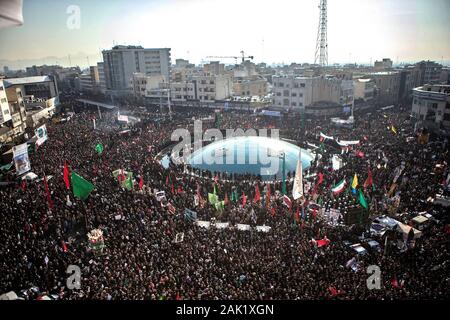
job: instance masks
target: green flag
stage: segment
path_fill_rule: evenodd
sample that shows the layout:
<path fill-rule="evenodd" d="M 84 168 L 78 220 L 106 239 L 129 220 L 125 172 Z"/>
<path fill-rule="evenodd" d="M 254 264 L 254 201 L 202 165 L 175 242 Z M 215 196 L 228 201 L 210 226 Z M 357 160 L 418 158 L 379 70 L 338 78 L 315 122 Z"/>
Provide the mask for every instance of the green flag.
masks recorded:
<path fill-rule="evenodd" d="M 368 205 L 366 199 L 364 197 L 362 192 L 361 191 L 360 189 L 359 192 L 359 201 L 362 206 L 366 209 L 368 209 Z"/>
<path fill-rule="evenodd" d="M 218 202 L 218 196 L 215 194 L 208 193 L 208 199 L 211 204 L 214 205 Z"/>
<path fill-rule="evenodd" d="M 94 185 L 80 176 L 74 172 L 72 172 L 71 177 L 71 182 L 73 189 L 74 196 L 79 198 L 83 200 L 87 199 L 87 198 L 92 190 L 94 189 Z"/>
<path fill-rule="evenodd" d="M 95 147 L 95 150 L 100 156 L 103 152 L 104 148 L 102 144 L 100 143 L 98 143 Z"/>
<path fill-rule="evenodd" d="M 213 194 L 216 195 L 217 195 L 216 189 L 216 185 L 214 183 L 214 189 Z"/>
<path fill-rule="evenodd" d="M 133 188 L 134 183 L 133 178 L 133 173 L 128 171 L 127 176 L 123 183 L 123 187 L 124 187 L 129 190 L 132 190 Z"/>
<path fill-rule="evenodd" d="M 215 203 L 215 206 L 216 210 L 221 211 L 224 209 L 224 201 L 219 201 Z"/>

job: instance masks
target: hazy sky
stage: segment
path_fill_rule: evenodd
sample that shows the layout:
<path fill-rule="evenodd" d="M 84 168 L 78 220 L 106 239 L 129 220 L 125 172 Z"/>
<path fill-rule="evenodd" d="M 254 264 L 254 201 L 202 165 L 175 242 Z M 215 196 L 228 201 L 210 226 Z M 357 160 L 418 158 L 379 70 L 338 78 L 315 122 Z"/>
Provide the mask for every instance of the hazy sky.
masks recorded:
<path fill-rule="evenodd" d="M 87 55 L 91 64 L 101 60 L 100 50 L 109 48 L 114 44 L 134 44 L 146 47 L 172 47 L 172 62 L 177 58 L 186 58 L 198 64 L 209 55 L 236 56 L 242 50 L 255 57 L 254 62 L 264 61 L 270 63 L 313 62 L 316 42 L 318 22 L 318 0 L 136 0 L 24 0 L 24 26 L 0 30 L 0 65 L 8 63 L 4 60 L 25 60 L 22 64 L 34 59 L 40 63 L 69 65 L 68 54 L 72 59 L 72 64 L 87 64 Z M 394 61 L 413 61 L 423 59 L 450 60 L 450 0 L 328 0 L 328 25 L 329 63 L 364 62 L 389 57 Z M 66 12 L 68 5 L 78 5 L 81 11 L 80 29 L 69 30 L 66 23 L 69 16 Z M 233 63 L 232 59 L 223 62 Z"/>

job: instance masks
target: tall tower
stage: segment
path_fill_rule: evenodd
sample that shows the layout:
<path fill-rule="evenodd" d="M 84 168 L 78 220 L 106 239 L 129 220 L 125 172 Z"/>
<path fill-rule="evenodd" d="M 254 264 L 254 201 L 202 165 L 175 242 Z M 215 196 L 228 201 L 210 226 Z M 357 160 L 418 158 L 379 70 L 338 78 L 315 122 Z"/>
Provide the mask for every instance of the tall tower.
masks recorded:
<path fill-rule="evenodd" d="M 316 48 L 314 64 L 319 64 L 320 66 L 324 66 L 328 65 L 328 54 L 327 31 L 327 0 L 320 0 L 319 11 L 320 9 L 318 30 Z"/>

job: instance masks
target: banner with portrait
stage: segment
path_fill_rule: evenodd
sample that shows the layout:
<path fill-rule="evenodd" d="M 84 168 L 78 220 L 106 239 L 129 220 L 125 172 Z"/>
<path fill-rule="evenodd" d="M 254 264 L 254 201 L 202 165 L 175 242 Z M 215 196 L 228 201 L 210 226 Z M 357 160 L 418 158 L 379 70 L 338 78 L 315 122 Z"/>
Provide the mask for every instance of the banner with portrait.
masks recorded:
<path fill-rule="evenodd" d="M 28 150 L 28 145 L 29 144 L 26 143 L 19 145 L 13 147 L 13 159 L 15 166 L 17 175 L 21 175 L 31 170 L 31 164 L 29 159 Z"/>

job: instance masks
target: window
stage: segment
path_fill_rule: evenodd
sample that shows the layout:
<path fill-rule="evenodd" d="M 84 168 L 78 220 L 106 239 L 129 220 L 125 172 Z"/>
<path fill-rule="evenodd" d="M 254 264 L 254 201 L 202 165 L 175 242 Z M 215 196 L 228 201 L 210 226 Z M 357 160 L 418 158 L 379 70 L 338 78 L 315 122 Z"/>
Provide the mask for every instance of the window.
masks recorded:
<path fill-rule="evenodd" d="M 283 102 L 283 106 L 289 106 L 289 99 L 284 99 Z"/>
<path fill-rule="evenodd" d="M 292 102 L 292 106 L 296 107 L 294 106 L 296 106 L 296 102 Z"/>
<path fill-rule="evenodd" d="M 298 95 L 294 92 L 290 95 L 292 95 L 292 97 L 296 97 Z"/>
<path fill-rule="evenodd" d="M 284 90 L 283 92 L 283 96 L 288 97 L 289 95 L 289 90 Z"/>
<path fill-rule="evenodd" d="M 301 83 L 300 86 L 301 88 L 305 88 L 305 83 Z"/>

